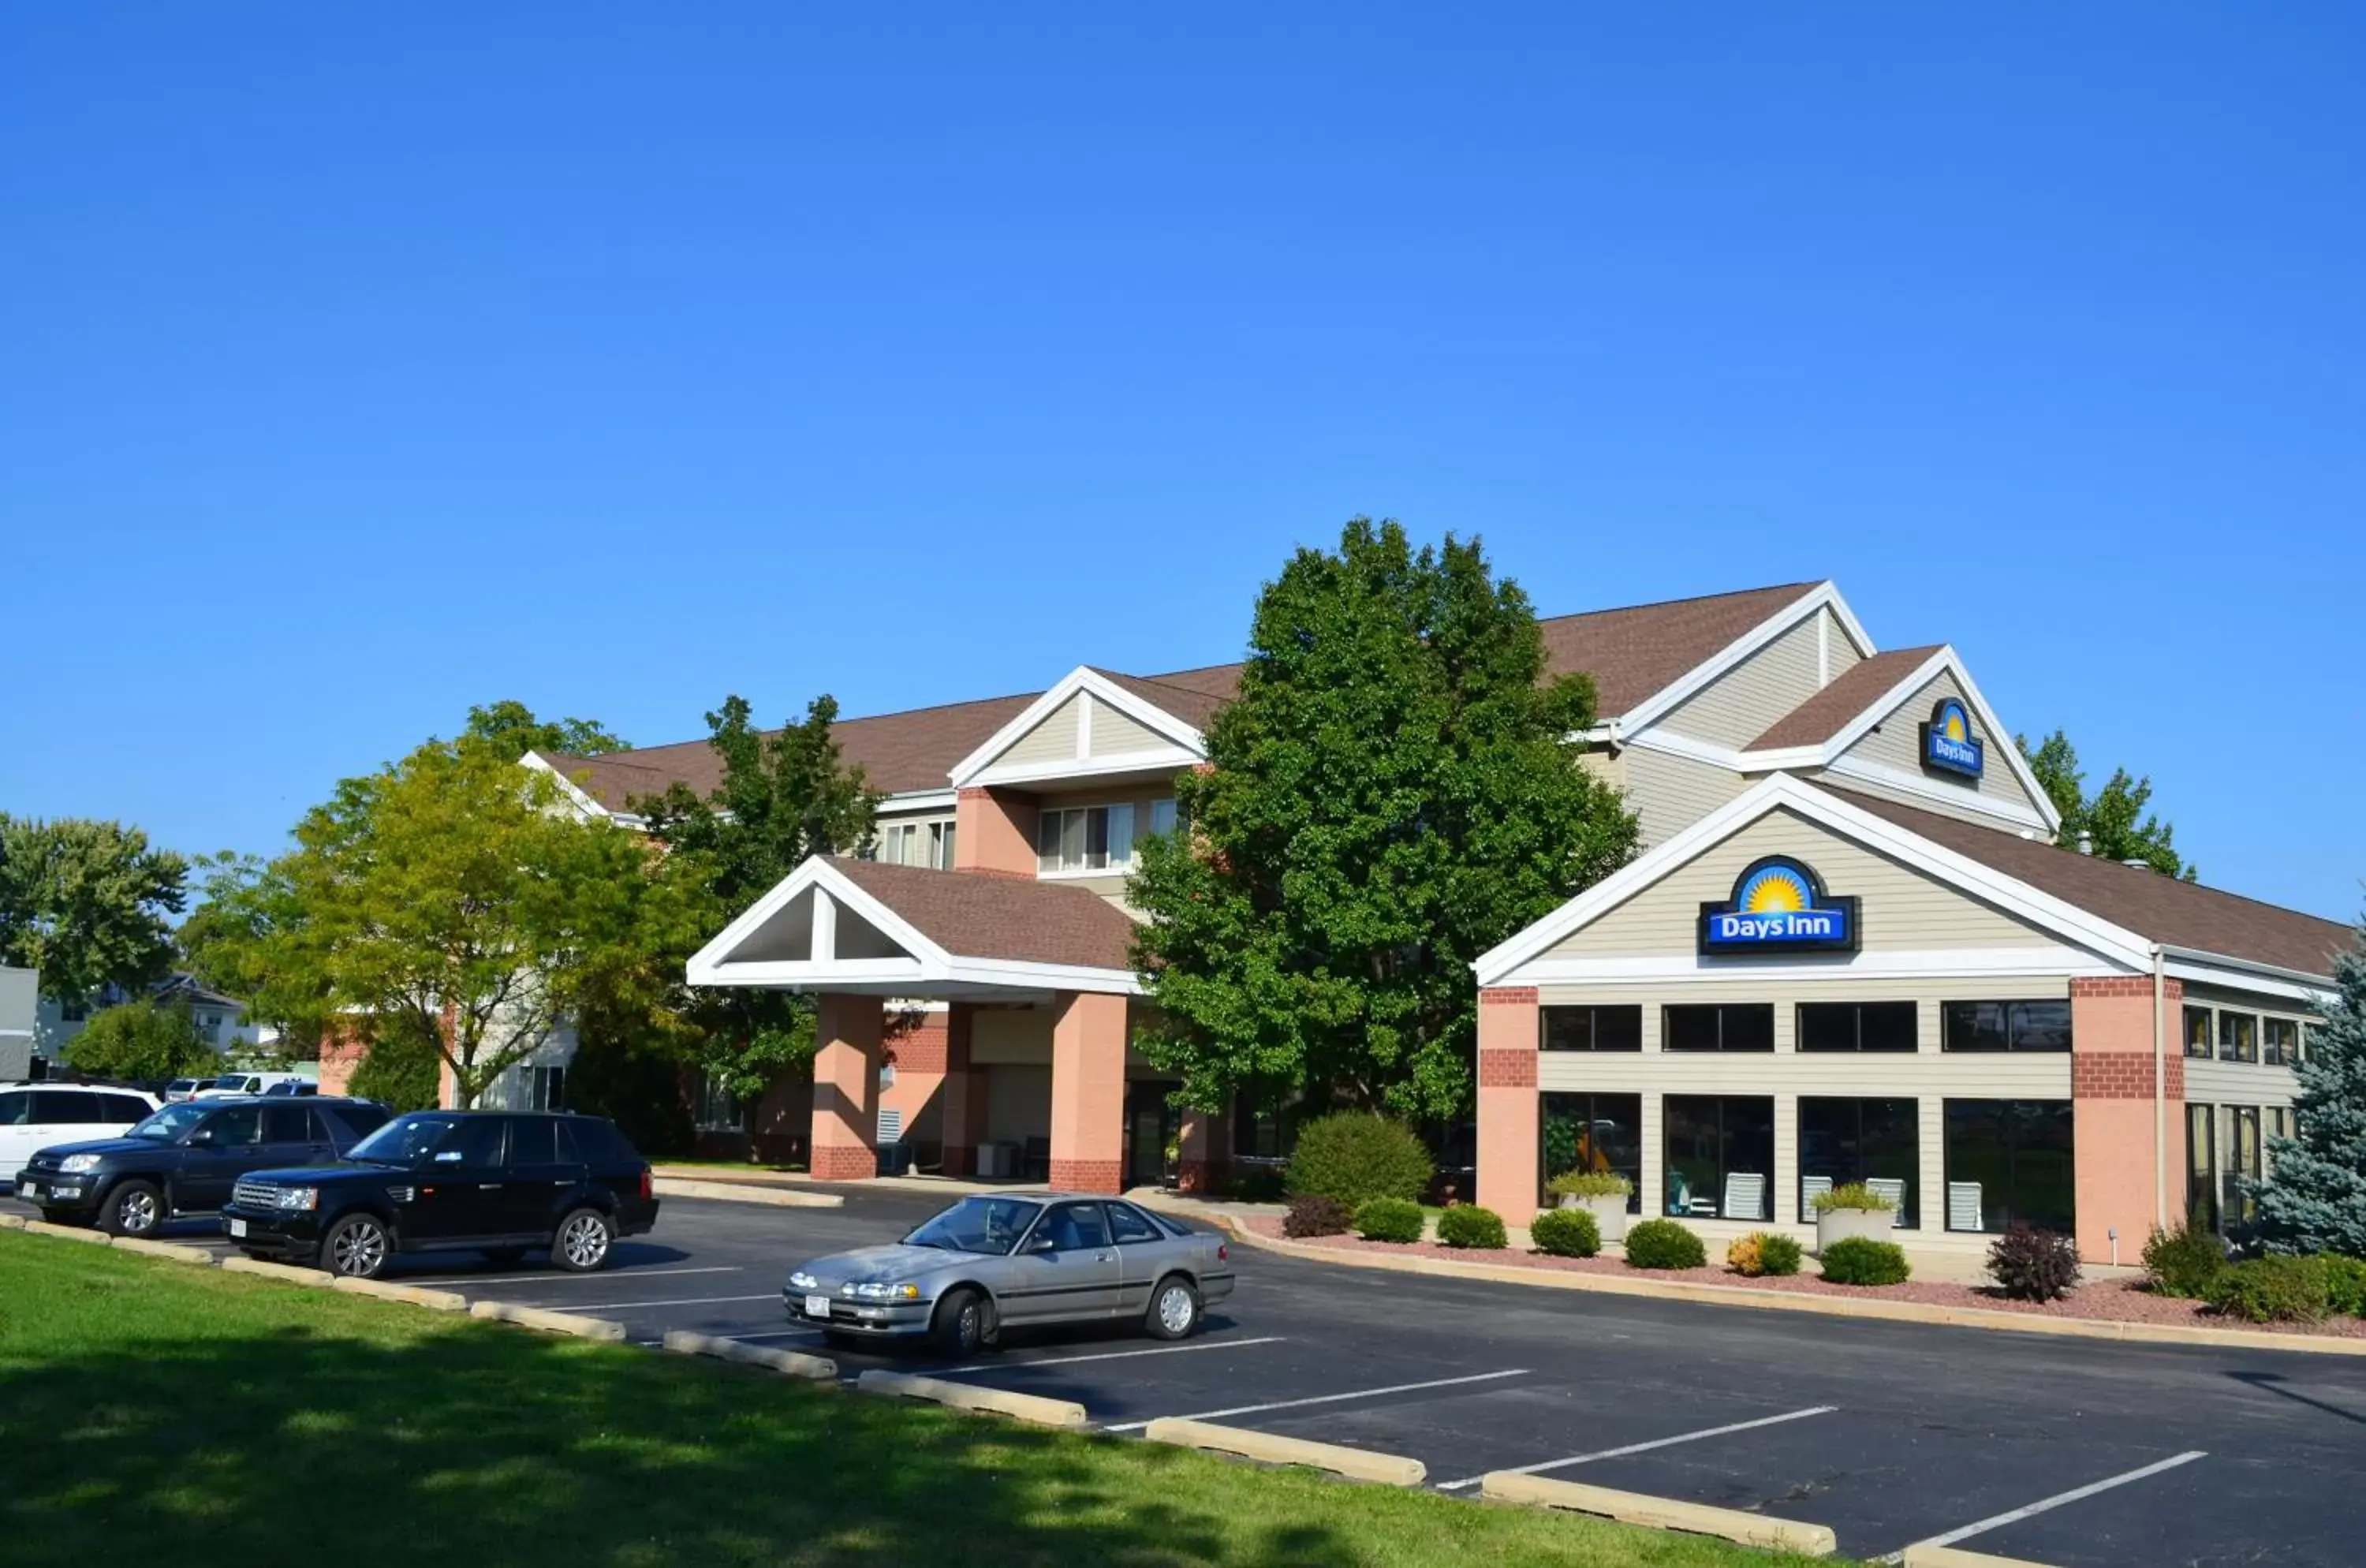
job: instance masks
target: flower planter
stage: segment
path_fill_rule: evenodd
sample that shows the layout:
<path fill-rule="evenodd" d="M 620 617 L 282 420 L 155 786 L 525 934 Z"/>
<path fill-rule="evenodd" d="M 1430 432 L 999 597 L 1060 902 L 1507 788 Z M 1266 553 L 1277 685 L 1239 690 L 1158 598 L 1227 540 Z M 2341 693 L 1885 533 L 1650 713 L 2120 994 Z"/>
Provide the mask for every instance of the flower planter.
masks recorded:
<path fill-rule="evenodd" d="M 1594 1216 L 1601 1241 L 1606 1245 L 1622 1240 L 1628 1222 L 1628 1198 L 1624 1195 L 1612 1194 L 1581 1199 L 1580 1203 Z"/>
<path fill-rule="evenodd" d="M 1897 1216 L 1895 1210 L 1831 1209 L 1817 1214 L 1817 1250 L 1820 1254 L 1840 1240 L 1854 1237 L 1881 1241 L 1891 1240 Z"/>

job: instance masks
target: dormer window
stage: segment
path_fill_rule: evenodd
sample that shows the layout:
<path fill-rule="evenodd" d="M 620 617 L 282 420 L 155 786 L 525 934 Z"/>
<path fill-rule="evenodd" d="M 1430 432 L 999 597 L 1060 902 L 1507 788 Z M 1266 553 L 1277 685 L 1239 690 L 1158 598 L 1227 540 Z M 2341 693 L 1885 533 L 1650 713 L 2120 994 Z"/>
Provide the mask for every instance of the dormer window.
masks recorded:
<path fill-rule="evenodd" d="M 1039 818 L 1039 874 L 1084 873 L 1128 869 L 1133 862 L 1133 807 L 1131 803 L 1078 808 L 1043 810 Z"/>

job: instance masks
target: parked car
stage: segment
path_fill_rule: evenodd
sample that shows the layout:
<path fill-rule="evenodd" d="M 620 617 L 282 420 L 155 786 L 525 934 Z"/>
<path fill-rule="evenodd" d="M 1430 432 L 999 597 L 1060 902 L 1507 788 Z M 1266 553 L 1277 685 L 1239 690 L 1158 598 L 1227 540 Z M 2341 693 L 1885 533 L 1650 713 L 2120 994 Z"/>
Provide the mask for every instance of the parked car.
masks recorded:
<path fill-rule="evenodd" d="M 303 1078 L 291 1078 L 273 1083 L 261 1091 L 265 1097 L 311 1097 L 319 1094 L 319 1086 L 316 1081 Z"/>
<path fill-rule="evenodd" d="M 208 1084 L 211 1080 L 189 1077 L 173 1079 L 166 1087 L 163 1098 L 164 1103 L 178 1103 L 190 1099 L 197 1089 Z"/>
<path fill-rule="evenodd" d="M 276 1092 L 296 1092 L 291 1089 L 281 1089 L 278 1086 L 313 1083 L 311 1079 L 300 1074 L 289 1072 L 241 1072 L 217 1077 L 193 1092 L 192 1098 L 218 1098 L 231 1096 L 253 1096 Z"/>
<path fill-rule="evenodd" d="M 147 1117 L 157 1108 L 149 1095 L 127 1089 L 18 1082 L 0 1085 L 0 1177 L 9 1179 L 43 1147 L 57 1143 L 113 1136 Z"/>
<path fill-rule="evenodd" d="M 483 1253 L 502 1266 L 544 1248 L 559 1269 L 584 1273 L 605 1266 L 616 1239 L 649 1231 L 659 1212 L 650 1167 L 609 1120 L 579 1114 L 439 1111 L 405 1113 L 351 1148 L 339 1162 L 259 1170 L 240 1180 L 224 1214 L 231 1239 L 253 1257 L 315 1264 L 335 1274 L 366 1279 L 380 1275 L 397 1255 L 465 1250 Z"/>
<path fill-rule="evenodd" d="M 372 1101 L 349 1099 L 319 1099 L 303 1101 L 198 1099 L 162 1108 L 115 1137 L 50 1145 L 39 1150 L 17 1175 L 18 1196 L 41 1206 L 44 1218 L 58 1224 L 97 1224 L 117 1235 L 150 1236 L 171 1217 L 213 1213 L 229 1201 L 236 1179 L 256 1169 L 331 1160 L 386 1122 L 389 1111 Z"/>
<path fill-rule="evenodd" d="M 888 1338 L 927 1337 L 947 1355 L 968 1355 L 997 1339 L 1002 1327 L 1136 1319 L 1153 1337 L 1178 1341 L 1199 1329 L 1205 1306 L 1230 1295 L 1234 1278 L 1224 1239 L 1131 1202 L 1076 1194 L 1001 1193 L 964 1198 L 890 1246 L 858 1248 L 806 1262 L 789 1275 L 783 1300 L 791 1320 L 820 1326 L 833 1337 Z"/>

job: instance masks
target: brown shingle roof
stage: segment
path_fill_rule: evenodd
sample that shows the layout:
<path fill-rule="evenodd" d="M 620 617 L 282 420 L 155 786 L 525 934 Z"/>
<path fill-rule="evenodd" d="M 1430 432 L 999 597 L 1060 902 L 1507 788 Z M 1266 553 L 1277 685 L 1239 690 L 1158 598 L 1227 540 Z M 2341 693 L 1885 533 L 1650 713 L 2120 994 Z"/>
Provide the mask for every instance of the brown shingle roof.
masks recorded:
<path fill-rule="evenodd" d="M 1053 964 L 1121 970 L 1130 969 L 1133 920 L 1098 895 L 1075 885 L 903 866 L 832 856 L 830 865 L 949 953 L 961 957 Z"/>
<path fill-rule="evenodd" d="M 1820 585 L 1805 582 L 1552 618 L 1542 623 L 1549 666 L 1556 673 L 1582 671 L 1592 675 L 1598 692 L 1598 714 L 1606 719 L 1629 712 L 1757 626 Z"/>
<path fill-rule="evenodd" d="M 2315 976 L 2330 976 L 2333 954 L 2350 946 L 2355 931 L 2339 923 L 2032 840 L 1818 782 L 1818 786 L 1873 814 L 2154 942 Z"/>
<path fill-rule="evenodd" d="M 1860 660 L 1758 737 L 1746 750 L 1762 750 L 1820 745 L 1832 738 L 1940 649 L 1937 645 L 1886 651 Z"/>

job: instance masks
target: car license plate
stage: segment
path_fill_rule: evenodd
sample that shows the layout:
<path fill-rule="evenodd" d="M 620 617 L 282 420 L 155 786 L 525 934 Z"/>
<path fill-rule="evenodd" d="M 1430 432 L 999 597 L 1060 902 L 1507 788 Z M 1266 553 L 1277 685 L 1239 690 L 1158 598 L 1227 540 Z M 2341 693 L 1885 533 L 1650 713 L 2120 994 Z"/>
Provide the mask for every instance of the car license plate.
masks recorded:
<path fill-rule="evenodd" d="M 819 1319 L 828 1319 L 831 1310 L 831 1298 L 825 1294 L 810 1294 L 805 1297 L 805 1311 L 809 1317 Z"/>
<path fill-rule="evenodd" d="M 233 1238 L 242 1238 L 248 1235 L 248 1224 L 244 1220 L 233 1218 L 228 1221 L 228 1234 Z"/>
<path fill-rule="evenodd" d="M 26 1181 L 18 1184 L 18 1196 L 37 1201 L 42 1195 L 42 1189 L 39 1183 L 32 1181 Z"/>

